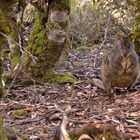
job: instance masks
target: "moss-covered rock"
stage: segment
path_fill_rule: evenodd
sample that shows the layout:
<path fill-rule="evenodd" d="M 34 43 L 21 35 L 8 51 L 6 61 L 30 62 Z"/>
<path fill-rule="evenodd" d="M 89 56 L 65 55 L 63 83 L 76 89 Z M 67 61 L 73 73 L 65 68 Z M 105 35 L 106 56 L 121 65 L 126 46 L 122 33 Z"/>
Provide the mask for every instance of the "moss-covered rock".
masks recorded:
<path fill-rule="evenodd" d="M 45 78 L 44 76 L 44 81 L 48 82 L 59 83 L 57 84 L 68 83 L 72 83 L 76 82 L 76 78 L 72 75 L 68 73 L 59 73 L 55 72 L 52 70 L 48 70 L 46 73 Z"/>
<path fill-rule="evenodd" d="M 12 114 L 12 115 L 23 116 L 27 116 L 28 114 L 28 112 L 26 110 L 22 109 L 17 109 L 19 110 L 15 110 Z"/>

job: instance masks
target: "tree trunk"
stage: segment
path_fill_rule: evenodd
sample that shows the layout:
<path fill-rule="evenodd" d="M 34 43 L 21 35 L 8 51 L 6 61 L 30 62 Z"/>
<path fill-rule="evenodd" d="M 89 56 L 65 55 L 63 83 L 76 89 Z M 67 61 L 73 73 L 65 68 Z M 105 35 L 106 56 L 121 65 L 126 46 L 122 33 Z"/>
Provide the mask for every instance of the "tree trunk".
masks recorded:
<path fill-rule="evenodd" d="M 69 24 L 70 4 L 70 0 L 52 0 L 49 4 L 49 5 L 45 11 L 49 12 L 46 14 L 38 12 L 34 26 L 31 35 L 29 44 L 27 48 L 32 55 L 33 53 L 34 58 L 30 57 L 32 59 L 28 59 L 27 70 L 30 75 L 36 79 L 37 78 L 41 78 L 46 81 L 56 82 L 57 81 L 62 81 L 58 78 L 62 78 L 61 79 L 66 76 L 63 75 L 59 76 L 51 70 L 59 59 L 63 51 L 67 48 L 68 48 L 69 40 L 68 41 L 67 31 Z M 66 75 L 68 79 L 67 80 L 73 81 L 72 77 L 68 77 L 70 76 Z"/>
<path fill-rule="evenodd" d="M 5 37 L 2 35 L 5 39 L 3 40 L 8 40 L 10 49 L 9 59 L 11 60 L 12 69 L 14 68 L 19 61 L 20 59 L 21 53 L 19 45 L 17 45 L 18 43 L 18 36 L 19 32 L 18 31 L 18 27 L 14 22 L 12 17 L 12 13 L 14 5 L 16 4 L 17 0 L 11 0 L 7 1 L 3 0 L 0 0 L 0 17 L 1 15 L 0 20 L 1 20 L 0 22 L 1 26 L 0 24 L 0 29 L 3 28 L 4 30 L 5 31 L 1 30 L 0 31 L 2 31 L 3 34 L 4 32 Z M 6 30 L 8 29 L 9 31 Z"/>
<path fill-rule="evenodd" d="M 7 35 L 8 37 L 11 32 L 12 32 L 12 28 L 10 22 L 9 23 L 9 18 L 11 13 L 10 13 L 13 7 L 12 7 L 15 1 L 13 0 L 14 1 L 10 0 L 11 1 L 0 0 L 0 100 L 3 94 L 2 76 L 3 70 L 2 56 L 3 46 L 7 41 Z M 5 131 L 3 127 L 3 121 L 1 115 L 0 116 L 0 140 L 8 140 L 8 139 L 6 135 Z"/>
<path fill-rule="evenodd" d="M 9 23 L 1 11 L 0 12 L 0 97 L 2 97 L 3 93 L 3 91 L 2 86 L 3 88 L 2 83 L 2 74 L 3 70 L 2 57 L 3 46 L 6 42 L 7 41 L 5 36 L 3 35 L 8 35 L 11 31 L 11 27 Z"/>

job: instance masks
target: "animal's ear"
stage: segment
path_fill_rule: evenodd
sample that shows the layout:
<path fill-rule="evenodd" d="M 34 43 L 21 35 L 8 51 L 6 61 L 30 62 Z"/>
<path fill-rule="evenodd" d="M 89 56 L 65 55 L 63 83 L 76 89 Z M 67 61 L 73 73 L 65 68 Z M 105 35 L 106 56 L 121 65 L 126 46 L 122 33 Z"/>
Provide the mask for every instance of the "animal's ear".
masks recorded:
<path fill-rule="evenodd" d="M 130 41 L 134 41 L 135 39 L 135 35 L 132 33 L 131 32 L 128 36 L 128 38 Z"/>
<path fill-rule="evenodd" d="M 117 40 L 121 40 L 119 41 L 124 40 L 125 36 L 124 34 L 120 33 L 119 32 L 116 36 Z"/>

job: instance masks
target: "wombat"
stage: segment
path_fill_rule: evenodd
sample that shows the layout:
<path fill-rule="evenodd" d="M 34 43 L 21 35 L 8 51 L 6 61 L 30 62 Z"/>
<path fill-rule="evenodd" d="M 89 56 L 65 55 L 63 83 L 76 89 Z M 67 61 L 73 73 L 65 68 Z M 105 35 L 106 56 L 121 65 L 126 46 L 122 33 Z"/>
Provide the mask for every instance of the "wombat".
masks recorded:
<path fill-rule="evenodd" d="M 113 87 L 117 87 L 126 88 L 124 87 L 130 88 L 134 85 L 138 77 L 139 67 L 139 59 L 134 49 L 133 36 L 132 34 L 128 35 L 118 34 L 117 37 L 117 42 L 116 44 L 112 49 L 104 58 L 102 62 L 101 70 L 101 74 L 103 85 L 108 94 L 110 95 L 112 94 L 111 92 L 113 88 Z"/>

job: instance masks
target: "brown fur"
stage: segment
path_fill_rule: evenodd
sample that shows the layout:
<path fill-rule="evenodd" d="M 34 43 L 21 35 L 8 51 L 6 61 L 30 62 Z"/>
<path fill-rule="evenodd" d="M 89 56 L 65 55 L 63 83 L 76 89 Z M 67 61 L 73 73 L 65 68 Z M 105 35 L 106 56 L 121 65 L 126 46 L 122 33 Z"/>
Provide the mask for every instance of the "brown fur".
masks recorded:
<path fill-rule="evenodd" d="M 111 91 L 113 87 L 120 87 L 125 88 L 123 87 L 131 88 L 135 83 L 137 79 L 138 75 L 139 67 L 139 63 L 138 56 L 135 51 L 134 49 L 134 45 L 132 40 L 132 36 L 131 35 L 127 36 L 123 35 L 118 35 L 117 38 L 117 44 L 112 49 L 104 58 L 102 62 L 101 72 L 102 80 L 104 87 L 108 93 L 109 94 L 111 94 Z"/>

